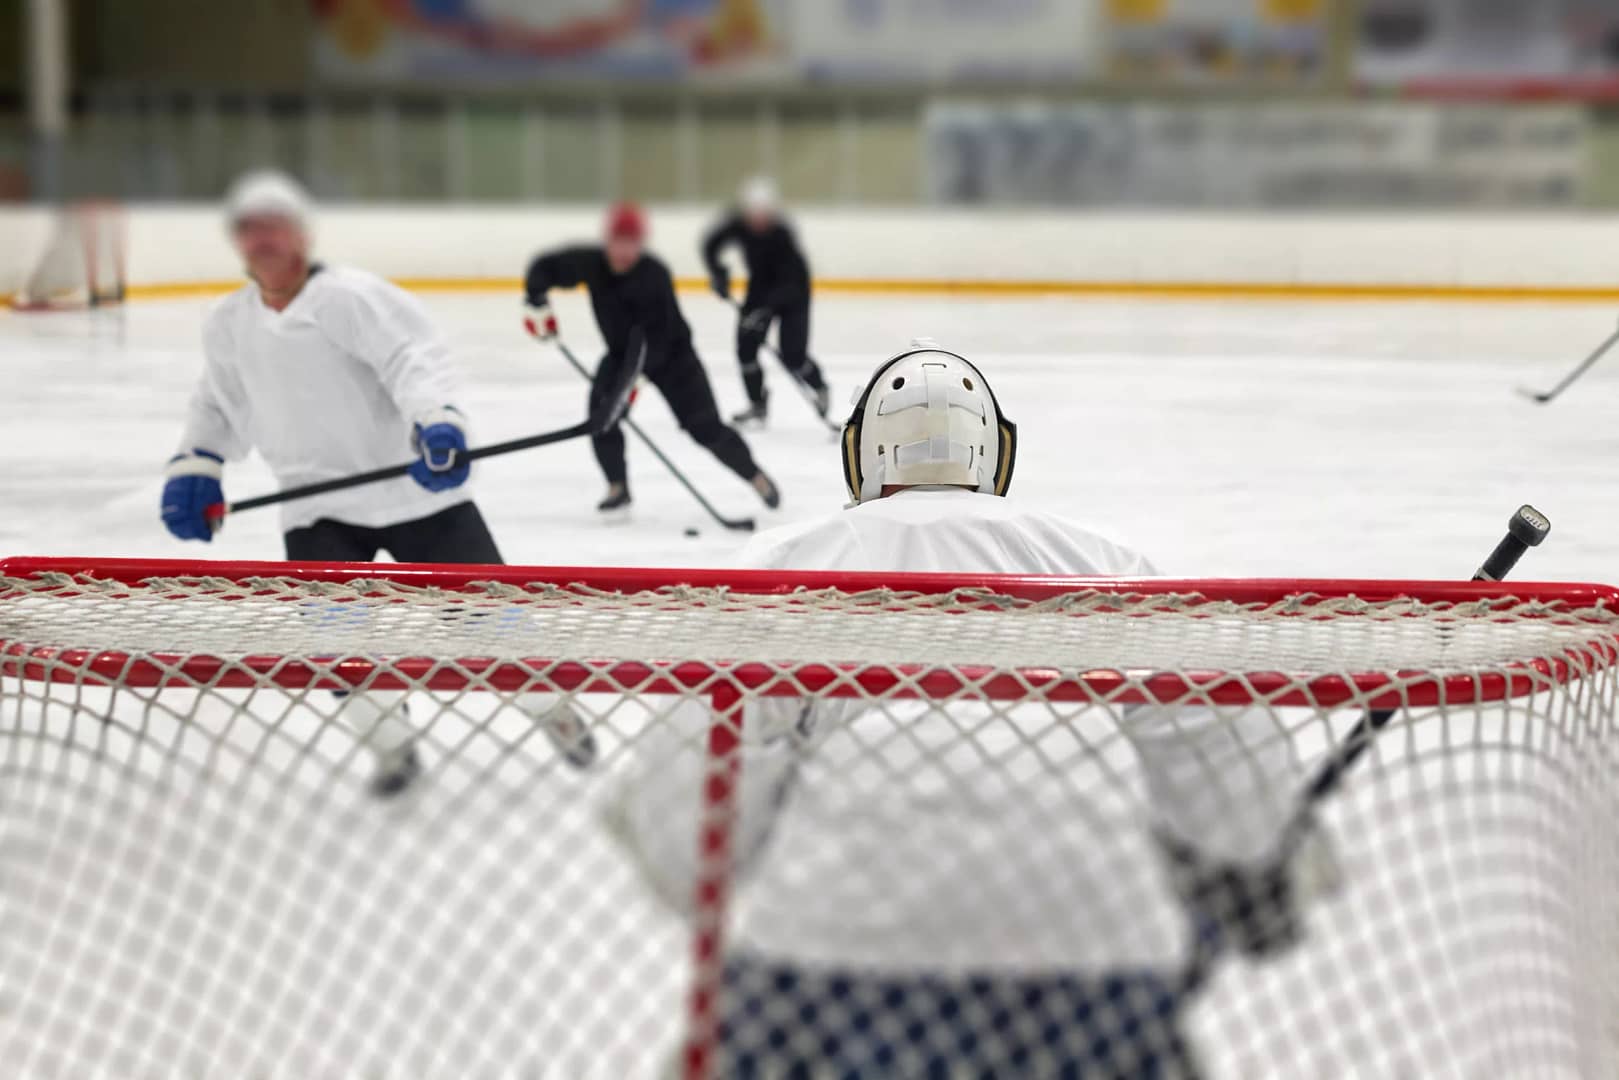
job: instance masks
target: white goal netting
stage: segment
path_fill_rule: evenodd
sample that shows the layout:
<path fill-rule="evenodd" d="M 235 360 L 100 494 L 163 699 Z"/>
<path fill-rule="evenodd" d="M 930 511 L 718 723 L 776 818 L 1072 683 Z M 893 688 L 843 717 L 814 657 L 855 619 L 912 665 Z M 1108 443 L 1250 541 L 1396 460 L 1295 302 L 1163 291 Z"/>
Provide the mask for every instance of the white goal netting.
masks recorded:
<path fill-rule="evenodd" d="M 1603 588 L 1284 582 L 1127 583 L 690 572 L 418 568 L 11 560 L 0 564 L 0 1054 L 12 1076 L 1494 1077 L 1615 1075 L 1619 1068 L 1619 733 L 1614 729 L 1619 594 Z M 1373 711 L 1388 724 L 1335 790 L 1307 809 L 1303 792 Z M 385 798 L 378 776 L 411 781 Z"/>
<path fill-rule="evenodd" d="M 84 202 L 66 205 L 56 212 L 49 238 L 33 264 L 33 268 L 12 301 L 14 308 L 25 311 L 71 310 L 120 303 L 125 299 L 126 231 L 124 211 L 113 203 Z"/>

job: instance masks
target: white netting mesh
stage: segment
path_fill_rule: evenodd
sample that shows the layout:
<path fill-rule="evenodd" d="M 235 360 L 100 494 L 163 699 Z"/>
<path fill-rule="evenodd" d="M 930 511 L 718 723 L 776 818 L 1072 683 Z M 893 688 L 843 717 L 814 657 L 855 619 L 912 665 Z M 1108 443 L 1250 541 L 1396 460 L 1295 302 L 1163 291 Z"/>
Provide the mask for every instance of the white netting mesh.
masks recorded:
<path fill-rule="evenodd" d="M 1619 933 L 1609 898 L 1619 881 L 1613 663 L 1619 620 L 1599 592 L 1366 601 L 1320 588 L 1118 589 L 759 591 L 757 577 L 728 588 L 578 586 L 512 571 L 482 583 L 377 570 L 364 580 L 169 576 L 131 584 L 73 573 L 0 577 L 0 1056 L 28 1076 L 263 1075 L 1254 1076 L 1613 1075 Z M 1300 791 L 1372 706 L 1406 704 L 1306 830 L 1298 830 Z M 367 784 L 414 754 L 422 770 L 402 795 L 380 799 Z"/>
<path fill-rule="evenodd" d="M 54 221 L 51 235 L 19 293 L 13 299 L 14 306 L 24 311 L 81 308 L 122 302 L 125 292 L 125 221 L 123 211 L 114 205 L 102 203 L 76 203 L 61 208 Z"/>

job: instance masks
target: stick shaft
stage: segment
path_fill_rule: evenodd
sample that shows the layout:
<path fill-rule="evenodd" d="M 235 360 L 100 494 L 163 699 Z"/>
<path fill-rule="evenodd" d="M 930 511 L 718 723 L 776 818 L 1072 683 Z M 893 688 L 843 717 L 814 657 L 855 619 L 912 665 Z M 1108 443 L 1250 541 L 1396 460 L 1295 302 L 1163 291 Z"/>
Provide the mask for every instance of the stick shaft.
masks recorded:
<path fill-rule="evenodd" d="M 227 513 L 232 514 L 408 475 L 415 462 L 412 461 L 367 472 L 299 486 L 271 494 L 228 504 Z M 530 436 L 469 450 L 461 457 L 468 462 L 551 444 L 585 436 L 592 432 L 587 422 L 564 429 Z"/>
<path fill-rule="evenodd" d="M 1364 713 L 1311 779 L 1284 830 L 1278 844 L 1281 859 L 1290 859 L 1310 832 L 1316 806 L 1336 789 L 1353 766 L 1398 711 L 1394 709 L 1378 709 Z M 1507 536 L 1497 546 L 1472 580 L 1492 581 L 1504 578 L 1528 549 L 1540 543 L 1549 532 L 1550 523 L 1532 507 L 1524 506 L 1515 515 Z M 1192 952 L 1180 977 L 1179 994 L 1190 994 L 1203 986 L 1223 949 L 1222 938 L 1204 933 L 1194 917 Z"/>
<path fill-rule="evenodd" d="M 619 422 L 633 433 L 654 455 L 712 519 L 727 529 L 742 531 L 752 531 L 756 526 L 753 518 L 732 519 L 722 515 L 689 480 L 684 474 L 632 420 L 626 415 Z M 584 366 L 564 343 L 556 339 L 555 344 L 569 364 L 588 381 L 593 379 L 591 372 Z"/>
<path fill-rule="evenodd" d="M 1343 777 L 1370 745 L 1376 735 L 1398 712 L 1394 708 L 1368 711 L 1354 726 L 1333 754 L 1322 766 L 1306 789 L 1304 808 L 1299 820 L 1308 815 L 1312 807 L 1336 789 Z M 1532 545 L 1523 537 L 1532 533 L 1519 534 L 1518 529 L 1524 524 L 1519 519 L 1529 515 L 1549 532 L 1549 522 L 1530 507 L 1523 507 L 1515 517 L 1513 530 L 1508 532 L 1473 576 L 1473 581 L 1501 581 L 1508 575 Z"/>
<path fill-rule="evenodd" d="M 1616 330 L 1568 375 L 1552 389 L 1536 396 L 1543 404 L 1557 397 L 1584 374 L 1619 343 L 1619 330 Z"/>
<path fill-rule="evenodd" d="M 787 366 L 784 358 L 778 348 L 766 338 L 761 343 L 764 349 L 781 362 L 793 384 L 798 388 L 802 396 L 816 411 L 821 420 L 831 429 L 836 432 L 841 432 L 844 427 L 820 413 L 814 389 L 802 380 L 797 372 Z M 743 311 L 741 303 L 733 298 L 727 301 L 740 316 Z"/>

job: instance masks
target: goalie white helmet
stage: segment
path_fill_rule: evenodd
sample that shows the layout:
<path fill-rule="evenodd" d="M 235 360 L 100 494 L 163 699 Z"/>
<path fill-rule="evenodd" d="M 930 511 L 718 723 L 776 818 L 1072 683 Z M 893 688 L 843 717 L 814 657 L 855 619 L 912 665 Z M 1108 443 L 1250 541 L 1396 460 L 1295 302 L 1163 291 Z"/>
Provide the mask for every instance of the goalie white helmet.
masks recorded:
<path fill-rule="evenodd" d="M 881 365 L 856 398 L 854 409 L 844 428 L 842 439 L 845 479 L 852 500 L 857 503 L 880 497 L 886 486 L 952 485 L 968 487 L 987 494 L 1005 495 L 1011 483 L 1016 452 L 1016 425 L 1003 414 L 986 379 L 971 362 L 930 340 L 920 339 Z"/>
<path fill-rule="evenodd" d="M 306 234 L 310 230 L 311 202 L 306 190 L 288 175 L 273 169 L 246 173 L 233 184 L 226 198 L 226 218 L 228 227 L 233 228 L 244 219 L 252 217 L 280 217 L 292 221 Z"/>

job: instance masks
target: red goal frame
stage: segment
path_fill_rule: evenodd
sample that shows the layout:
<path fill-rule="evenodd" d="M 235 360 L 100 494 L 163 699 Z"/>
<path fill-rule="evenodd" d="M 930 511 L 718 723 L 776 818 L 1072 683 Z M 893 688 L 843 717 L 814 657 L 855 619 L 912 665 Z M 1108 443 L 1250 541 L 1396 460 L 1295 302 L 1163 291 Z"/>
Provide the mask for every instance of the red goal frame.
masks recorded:
<path fill-rule="evenodd" d="M 1035 602 L 1083 591 L 1139 597 L 1192 594 L 1243 605 L 1266 605 L 1298 597 L 1304 619 L 1311 601 L 1351 596 L 1373 603 L 1407 599 L 1435 605 L 1495 598 L 1619 610 L 1619 587 L 1594 584 L 1453 582 L 1337 579 L 1225 579 L 576 567 L 12 557 L 0 560 L 0 576 L 23 578 L 44 574 L 79 574 L 134 585 L 156 578 L 238 583 L 267 577 L 329 583 L 380 580 L 456 592 L 481 582 L 572 586 L 633 595 L 676 584 L 743 595 L 788 597 L 801 589 L 862 593 L 875 590 L 938 595 L 973 589 Z M 683 661 L 658 666 L 609 660 L 550 665 L 545 657 L 500 662 L 470 658 L 451 671 L 428 657 L 390 657 L 385 671 L 364 658 L 325 659 L 318 665 L 280 655 L 246 656 L 229 662 L 207 655 L 162 654 L 154 662 L 115 651 L 54 650 L 0 638 L 0 673 L 33 679 L 63 677 L 60 664 L 135 686 L 187 685 L 204 680 L 221 687 L 249 687 L 270 676 L 281 686 L 344 690 L 370 681 L 376 689 L 512 689 L 531 684 L 538 674 L 559 692 L 683 693 L 703 687 L 721 673 L 736 688 L 769 696 L 798 696 L 794 687 L 781 686 L 779 667 L 740 659 L 722 663 Z M 1521 695 L 1548 678 L 1562 682 L 1570 676 L 1566 665 L 1537 663 L 1519 677 L 1500 674 L 1454 675 L 1412 687 L 1402 673 L 1364 672 L 1315 676 L 1304 683 L 1285 672 L 1250 672 L 1239 685 L 1220 672 L 1158 673 L 1134 683 L 1116 670 L 1066 674 L 1038 667 L 1003 673 L 972 665 L 925 670 L 913 665 L 807 666 L 793 673 L 802 688 L 839 697 L 870 695 L 933 697 L 959 693 L 966 685 L 986 700 L 1012 700 L 1036 689 L 1050 701 L 1092 700 L 1105 694 L 1125 703 L 1176 702 L 1193 690 L 1209 703 L 1332 706 L 1353 700 L 1370 708 L 1463 704 Z"/>
<path fill-rule="evenodd" d="M 682 1073 L 691 1080 L 712 1074 L 718 1042 L 731 857 L 729 818 L 739 780 L 741 710 L 748 696 L 961 697 L 1010 702 L 1036 694 L 1043 700 L 1163 703 L 1194 698 L 1202 703 L 1388 709 L 1505 700 L 1579 676 L 1581 658 L 1541 658 L 1480 672 L 1427 677 L 1421 672 L 1350 672 L 1301 678 L 1282 671 L 1137 673 L 955 665 L 946 668 L 907 664 L 805 664 L 784 681 L 781 665 L 750 659 L 642 661 L 462 658 L 451 667 L 432 657 L 390 656 L 385 666 L 364 657 L 213 656 L 64 649 L 0 637 L 0 676 L 68 682 L 85 678 L 138 687 L 252 687 L 267 679 L 285 687 L 461 690 L 543 688 L 567 692 L 708 695 L 715 719 L 709 730 L 693 914 L 692 975 Z M 1121 578 L 881 573 L 119 559 L 11 558 L 0 560 L 0 577 L 79 576 L 135 587 L 155 579 L 178 579 L 204 590 L 210 581 L 238 585 L 268 578 L 356 585 L 373 580 L 473 594 L 475 584 L 579 586 L 610 593 L 645 594 L 675 584 L 745 596 L 792 597 L 798 590 L 953 595 L 972 589 L 1028 601 L 1041 601 L 1081 591 L 1135 598 L 1187 594 L 1260 607 L 1291 599 L 1298 607 L 1286 616 L 1309 619 L 1311 604 L 1348 595 L 1373 603 L 1408 599 L 1433 604 L 1512 598 L 1584 609 L 1619 610 L 1619 588 L 1592 584 L 1447 582 L 1386 580 Z M 1605 664 L 1619 663 L 1619 636 L 1609 626 L 1593 634 L 1588 646 Z M 970 611 L 975 600 L 968 592 L 955 598 Z M 879 603 L 850 617 L 883 610 Z M 8 593 L 0 586 L 0 614 Z"/>

